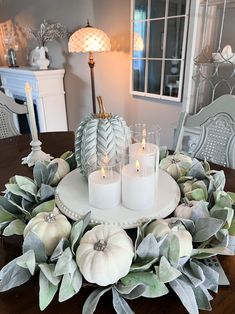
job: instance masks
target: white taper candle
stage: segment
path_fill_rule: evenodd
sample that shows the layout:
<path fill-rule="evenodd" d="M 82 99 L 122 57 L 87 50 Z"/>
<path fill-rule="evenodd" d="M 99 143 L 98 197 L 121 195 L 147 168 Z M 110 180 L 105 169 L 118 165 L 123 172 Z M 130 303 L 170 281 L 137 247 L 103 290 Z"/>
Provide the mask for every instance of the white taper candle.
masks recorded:
<path fill-rule="evenodd" d="M 38 141 L 38 136 L 36 123 L 35 116 L 33 101 L 32 96 L 32 90 L 31 85 L 27 82 L 25 85 L 26 100 L 28 109 L 29 116 L 30 132 L 31 130 L 32 139 L 34 142 Z"/>

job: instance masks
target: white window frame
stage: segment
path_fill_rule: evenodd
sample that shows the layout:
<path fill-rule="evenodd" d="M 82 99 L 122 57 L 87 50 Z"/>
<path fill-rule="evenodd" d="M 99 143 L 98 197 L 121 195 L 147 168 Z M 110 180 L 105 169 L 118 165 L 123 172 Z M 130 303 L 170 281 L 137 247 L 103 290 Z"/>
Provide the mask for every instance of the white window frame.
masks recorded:
<path fill-rule="evenodd" d="M 186 0 L 186 5 L 185 14 L 181 15 L 173 16 L 168 16 L 169 0 L 166 0 L 165 16 L 157 18 L 150 18 L 151 0 L 148 0 L 148 10 L 147 18 L 143 20 L 138 20 L 140 22 L 146 22 L 147 27 L 146 42 L 146 56 L 143 58 L 134 58 L 133 49 L 133 25 L 137 20 L 134 21 L 134 16 L 135 0 L 131 0 L 131 21 L 130 25 L 131 41 L 131 64 L 130 87 L 130 93 L 133 95 L 142 96 L 161 99 L 171 101 L 177 102 L 181 102 L 182 98 L 183 88 L 184 74 L 186 51 L 187 35 L 189 15 L 190 4 L 190 0 Z M 182 16 L 184 19 L 184 30 L 182 48 L 182 59 L 165 58 L 166 51 L 167 31 L 167 23 L 168 19 L 177 18 L 181 18 Z M 165 61 L 170 61 L 172 60 L 176 60 L 180 62 L 179 80 L 178 97 L 163 95 L 163 90 L 165 75 L 164 77 L 165 65 Z M 149 48 L 150 26 L 150 21 L 164 20 L 163 50 L 162 54 L 162 58 L 149 58 Z M 148 86 L 148 63 L 152 60 L 157 60 L 162 61 L 161 69 L 160 88 L 160 94 L 151 93 L 147 92 Z M 137 60 L 139 59 L 145 60 L 145 77 L 144 92 L 133 90 L 133 60 Z"/>

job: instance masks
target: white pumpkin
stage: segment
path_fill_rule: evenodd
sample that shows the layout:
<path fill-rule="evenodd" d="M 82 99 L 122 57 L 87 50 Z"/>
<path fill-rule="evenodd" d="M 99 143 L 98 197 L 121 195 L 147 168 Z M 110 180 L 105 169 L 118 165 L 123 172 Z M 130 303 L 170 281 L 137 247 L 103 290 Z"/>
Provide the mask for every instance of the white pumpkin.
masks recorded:
<path fill-rule="evenodd" d="M 62 238 L 68 238 L 70 234 L 71 229 L 71 225 L 67 219 L 64 215 L 59 213 L 59 210 L 55 207 L 52 212 L 41 212 L 31 219 L 24 229 L 24 238 L 31 231 L 35 233 L 44 244 L 46 251 L 46 255 L 50 256 Z"/>
<path fill-rule="evenodd" d="M 132 241 L 127 234 L 122 228 L 115 226 L 99 225 L 84 234 L 80 241 L 80 244 L 76 252 L 76 260 L 82 274 L 87 281 L 91 283 L 95 283 L 101 286 L 106 286 L 115 283 L 121 278 L 128 274 L 134 254 L 134 250 Z"/>
<path fill-rule="evenodd" d="M 160 168 L 166 171 L 167 172 L 176 180 L 181 177 L 185 175 L 186 175 L 192 164 L 192 159 L 188 156 L 181 154 L 177 153 L 177 154 L 167 156 L 167 157 L 161 160 L 160 164 Z"/>
<path fill-rule="evenodd" d="M 180 248 L 179 257 L 190 256 L 193 248 L 192 241 L 192 237 L 190 233 L 185 228 L 182 224 L 177 225 L 177 224 L 173 225 L 172 229 L 171 227 L 171 223 L 175 220 L 171 219 L 159 219 L 155 221 L 154 221 L 147 226 L 146 230 L 146 234 L 152 233 L 157 239 L 160 239 L 167 235 L 171 236 L 172 235 L 178 236 Z"/>
<path fill-rule="evenodd" d="M 57 163 L 58 165 L 58 167 L 54 177 L 51 183 L 52 187 L 53 186 L 57 185 L 62 178 L 67 174 L 70 172 L 70 167 L 69 165 L 64 159 L 60 158 L 54 158 L 49 164 L 49 165 Z"/>
<path fill-rule="evenodd" d="M 174 216 L 186 219 L 191 219 L 194 208 L 197 208 L 200 201 L 189 201 L 191 202 L 181 204 L 178 206 L 176 208 L 174 212 Z"/>
<path fill-rule="evenodd" d="M 168 224 L 168 221 L 163 219 L 157 219 L 148 225 L 146 229 L 146 234 L 152 233 L 153 234 L 158 238 L 161 238 L 168 234 L 171 230 Z"/>

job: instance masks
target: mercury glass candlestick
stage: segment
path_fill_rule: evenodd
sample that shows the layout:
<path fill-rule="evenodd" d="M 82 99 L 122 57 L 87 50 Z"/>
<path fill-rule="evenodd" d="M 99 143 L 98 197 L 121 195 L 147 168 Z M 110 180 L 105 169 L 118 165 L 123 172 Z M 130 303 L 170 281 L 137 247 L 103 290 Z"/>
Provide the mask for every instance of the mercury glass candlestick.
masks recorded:
<path fill-rule="evenodd" d="M 28 82 L 25 84 L 26 102 L 28 109 L 28 113 L 30 130 L 32 138 L 32 140 L 30 143 L 32 151 L 31 152 L 27 157 L 22 158 L 22 164 L 26 164 L 30 167 L 34 165 L 37 161 L 49 161 L 54 158 L 52 157 L 48 154 L 44 153 L 41 149 L 41 142 L 38 138 L 38 134 L 36 124 L 34 109 L 32 94 L 32 89 L 29 83 Z"/>

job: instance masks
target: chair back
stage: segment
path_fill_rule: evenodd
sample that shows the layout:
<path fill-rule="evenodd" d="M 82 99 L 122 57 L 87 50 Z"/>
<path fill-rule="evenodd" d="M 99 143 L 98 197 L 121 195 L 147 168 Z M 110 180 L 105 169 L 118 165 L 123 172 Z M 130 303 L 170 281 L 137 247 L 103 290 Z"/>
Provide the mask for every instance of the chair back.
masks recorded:
<path fill-rule="evenodd" d="M 24 104 L 19 104 L 15 102 L 13 98 L 9 97 L 2 92 L 0 90 L 0 138 L 5 138 L 18 135 L 21 134 L 15 124 L 16 119 L 15 115 L 20 114 L 26 114 L 28 113 L 27 106 Z"/>
<path fill-rule="evenodd" d="M 205 159 L 214 163 L 224 166 L 235 168 L 235 110 L 235 96 L 231 95 L 223 95 L 206 107 L 202 108 L 200 112 L 194 115 L 189 115 L 185 113 L 181 114 L 178 127 L 176 132 L 175 149 L 176 151 L 180 151 L 203 160 Z"/>

